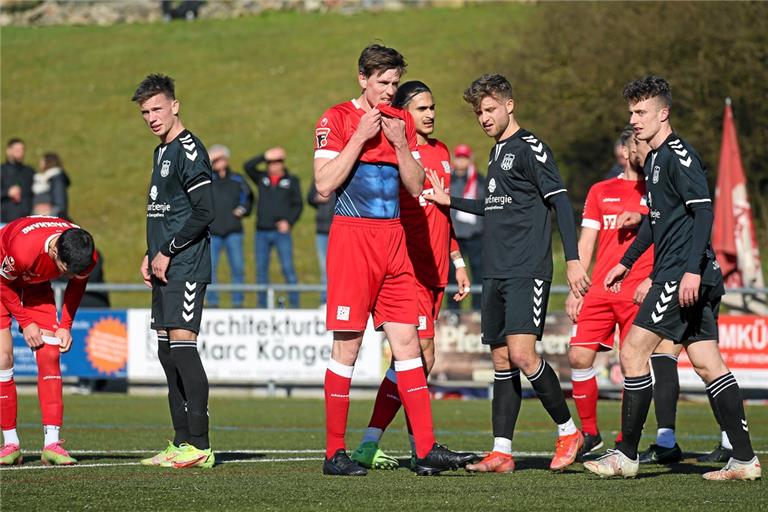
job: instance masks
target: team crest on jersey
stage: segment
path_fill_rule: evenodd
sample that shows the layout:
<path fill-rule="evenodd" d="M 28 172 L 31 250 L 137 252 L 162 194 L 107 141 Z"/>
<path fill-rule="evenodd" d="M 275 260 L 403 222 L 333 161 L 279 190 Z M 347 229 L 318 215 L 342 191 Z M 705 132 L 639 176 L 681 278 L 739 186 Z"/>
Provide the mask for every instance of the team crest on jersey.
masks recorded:
<path fill-rule="evenodd" d="M 653 184 L 657 184 L 659 180 L 660 167 L 658 166 L 654 166 L 653 168 L 652 181 Z"/>
<path fill-rule="evenodd" d="M 163 160 L 162 165 L 160 173 L 161 177 L 165 178 L 169 175 L 171 162 L 170 160 Z"/>
<path fill-rule="evenodd" d="M 451 171 L 450 163 L 447 161 L 441 161 L 443 168 L 445 173 L 450 173 Z"/>
<path fill-rule="evenodd" d="M 508 154 L 505 154 L 501 164 L 501 168 L 506 171 L 508 171 L 512 168 L 515 158 L 515 154 L 510 153 L 506 153 Z"/>
<path fill-rule="evenodd" d="M 15 262 L 14 258 L 10 256 L 6 256 L 4 259 L 0 268 L 0 273 L 5 279 L 12 280 L 16 278 L 11 276 L 15 270 Z"/>
<path fill-rule="evenodd" d="M 158 195 L 158 191 L 157 186 L 153 185 L 150 190 L 150 191 L 149 195 L 152 200 L 153 201 L 155 201 L 157 199 Z"/>
<path fill-rule="evenodd" d="M 496 183 L 494 178 L 491 178 L 489 181 L 488 186 L 488 190 L 491 194 L 492 193 L 496 190 Z"/>
<path fill-rule="evenodd" d="M 323 148 L 327 143 L 327 139 L 331 129 L 326 127 L 316 128 L 316 138 L 317 148 Z"/>

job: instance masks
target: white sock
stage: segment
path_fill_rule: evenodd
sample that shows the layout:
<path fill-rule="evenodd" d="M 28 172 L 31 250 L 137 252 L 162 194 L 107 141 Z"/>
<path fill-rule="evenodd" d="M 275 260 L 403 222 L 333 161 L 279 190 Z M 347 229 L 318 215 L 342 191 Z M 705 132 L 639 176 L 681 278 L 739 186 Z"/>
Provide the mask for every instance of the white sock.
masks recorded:
<path fill-rule="evenodd" d="M 499 437 L 494 437 L 494 444 L 492 451 L 506 454 L 511 455 L 512 451 L 512 440 L 507 438 Z"/>
<path fill-rule="evenodd" d="M 676 437 L 674 429 L 666 428 L 659 428 L 657 430 L 656 445 L 666 448 L 673 448 L 676 443 Z"/>
<path fill-rule="evenodd" d="M 372 427 L 368 427 L 365 431 L 364 436 L 362 440 L 363 443 L 368 442 L 373 442 L 378 443 L 381 438 L 383 434 L 383 430 L 378 428 Z"/>
<path fill-rule="evenodd" d="M 731 443 L 727 434 L 724 430 L 721 433 L 721 446 L 726 449 L 729 450 L 733 450 Z"/>
<path fill-rule="evenodd" d="M 2 432 L 4 443 L 4 445 L 14 444 L 19 445 L 20 441 L 18 437 L 16 428 L 8 430 L 3 430 Z"/>
<path fill-rule="evenodd" d="M 564 436 L 571 435 L 577 432 L 576 426 L 571 417 L 567 422 L 563 424 L 558 424 L 558 436 Z"/>
<path fill-rule="evenodd" d="M 416 449 L 415 438 L 413 434 L 409 434 L 409 438 L 411 449 L 411 453 L 414 454 L 416 453 Z"/>
<path fill-rule="evenodd" d="M 47 446 L 51 444 L 59 442 L 59 437 L 60 427 L 52 425 L 43 425 L 44 435 L 44 446 Z"/>

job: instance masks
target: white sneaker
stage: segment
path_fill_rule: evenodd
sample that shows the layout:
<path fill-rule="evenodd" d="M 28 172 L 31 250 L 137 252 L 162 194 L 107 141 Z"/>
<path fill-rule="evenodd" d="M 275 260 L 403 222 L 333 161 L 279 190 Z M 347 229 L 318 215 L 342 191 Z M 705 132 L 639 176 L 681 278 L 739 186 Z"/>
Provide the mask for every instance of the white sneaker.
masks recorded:
<path fill-rule="evenodd" d="M 602 478 L 620 476 L 624 478 L 633 478 L 637 475 L 639 468 L 639 457 L 634 460 L 630 459 L 619 450 L 609 449 L 605 455 L 593 461 L 588 461 L 583 463 L 584 468 Z"/>
<path fill-rule="evenodd" d="M 738 461 L 731 457 L 724 468 L 703 474 L 703 478 L 707 480 L 723 481 L 726 480 L 755 480 L 761 478 L 761 465 L 756 455 L 752 460 L 745 462 Z"/>

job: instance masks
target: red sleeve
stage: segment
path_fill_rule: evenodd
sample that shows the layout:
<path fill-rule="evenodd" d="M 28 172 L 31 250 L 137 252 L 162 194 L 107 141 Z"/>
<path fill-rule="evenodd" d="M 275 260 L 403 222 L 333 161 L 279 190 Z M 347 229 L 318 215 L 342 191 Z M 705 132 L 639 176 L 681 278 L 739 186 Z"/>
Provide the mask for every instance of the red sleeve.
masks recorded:
<path fill-rule="evenodd" d="M 406 111 L 405 114 L 406 132 L 406 136 L 409 148 L 413 154 L 414 158 L 420 158 L 418 151 L 417 132 L 416 133 L 415 123 L 410 113 Z"/>
<path fill-rule="evenodd" d="M 98 253 L 94 250 L 92 263 L 87 270 L 72 279 L 70 279 L 66 288 L 63 301 L 60 326 L 65 329 L 71 330 L 71 327 L 83 296 L 85 292 L 90 273 L 93 271 L 98 261 Z"/>
<path fill-rule="evenodd" d="M 8 285 L 8 281 L 4 279 L 0 279 L 0 299 L 3 305 L 17 321 L 22 329 L 26 328 L 29 324 L 34 323 L 32 319 L 26 312 L 21 302 L 20 298 L 16 289 Z"/>
<path fill-rule="evenodd" d="M 597 186 L 593 185 L 589 191 L 585 203 L 582 218 L 582 226 L 600 231 L 602 225 L 602 219 L 599 207 L 599 200 Z"/>
<path fill-rule="evenodd" d="M 315 154 L 314 158 L 334 158 L 343 150 L 347 143 L 343 120 L 343 114 L 336 108 L 331 108 L 323 114 L 316 124 L 315 133 L 315 140 L 314 144 Z"/>

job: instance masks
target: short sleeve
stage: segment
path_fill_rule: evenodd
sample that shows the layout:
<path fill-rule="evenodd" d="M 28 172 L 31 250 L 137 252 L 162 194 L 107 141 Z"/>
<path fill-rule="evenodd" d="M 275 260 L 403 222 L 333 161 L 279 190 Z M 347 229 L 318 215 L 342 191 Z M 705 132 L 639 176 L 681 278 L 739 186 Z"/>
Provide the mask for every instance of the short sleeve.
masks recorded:
<path fill-rule="evenodd" d="M 528 144 L 530 151 L 528 151 L 527 168 L 530 180 L 534 183 L 545 200 L 556 194 L 566 191 L 552 152 L 545 144 L 537 139 L 532 135 L 521 138 Z"/>
<path fill-rule="evenodd" d="M 599 231 L 601 228 L 601 214 L 599 208 L 599 200 L 598 193 L 595 186 L 591 186 L 589 190 L 584 206 L 581 226 Z"/>
<path fill-rule="evenodd" d="M 206 149 L 189 134 L 179 139 L 182 145 L 180 157 L 181 162 L 179 168 L 180 177 L 184 190 L 188 193 L 200 187 L 212 183 L 212 170 Z"/>
<path fill-rule="evenodd" d="M 420 159 L 420 155 L 418 149 L 417 134 L 414 121 L 412 115 L 408 112 L 404 110 L 404 118 L 406 126 L 406 136 L 409 148 L 412 154 L 415 159 Z"/>
<path fill-rule="evenodd" d="M 346 140 L 345 135 L 342 113 L 337 110 L 332 108 L 325 112 L 318 121 L 315 128 L 314 158 L 324 158 L 331 159 L 336 157 L 343 149 L 348 141 Z"/>

